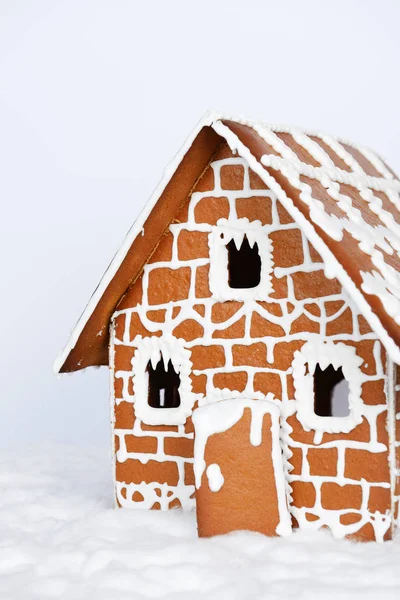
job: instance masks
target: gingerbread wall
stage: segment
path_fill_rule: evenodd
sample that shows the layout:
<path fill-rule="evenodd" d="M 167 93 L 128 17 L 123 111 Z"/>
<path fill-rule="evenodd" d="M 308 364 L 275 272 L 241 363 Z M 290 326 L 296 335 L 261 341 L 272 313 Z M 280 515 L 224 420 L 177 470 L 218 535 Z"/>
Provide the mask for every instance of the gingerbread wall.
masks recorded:
<path fill-rule="evenodd" d="M 396 471 L 395 486 L 394 509 L 394 517 L 398 525 L 400 524 L 400 453 L 400 367 L 397 365 L 396 372 L 395 399 L 395 455 Z"/>
<path fill-rule="evenodd" d="M 317 527 L 329 525 L 337 536 L 356 533 L 367 538 L 390 536 L 392 505 L 388 447 L 386 381 L 386 355 L 381 344 L 335 279 L 326 279 L 321 259 L 274 195 L 240 158 L 233 157 L 227 148 L 223 148 L 198 184 L 187 205 L 164 236 L 140 278 L 123 297 L 113 317 L 111 351 L 115 404 L 114 413 L 116 492 L 118 505 L 154 508 L 189 507 L 194 505 L 193 457 L 193 431 L 191 419 L 181 426 L 148 426 L 134 416 L 134 394 L 131 362 L 138 344 L 139 337 L 172 335 L 185 340 L 193 365 L 191 379 L 196 405 L 240 395 L 254 399 L 272 391 L 280 403 L 283 416 L 282 439 L 288 461 L 286 465 L 293 520 L 302 526 Z M 363 409 L 362 422 L 349 433 L 315 435 L 304 430 L 297 418 L 292 366 L 294 354 L 307 341 L 315 338 L 340 342 L 354 347 L 364 361 L 361 367 Z M 219 302 L 212 298 L 209 285 L 210 255 L 208 237 L 218 219 L 238 219 L 260 220 L 273 245 L 272 291 L 267 301 Z"/>

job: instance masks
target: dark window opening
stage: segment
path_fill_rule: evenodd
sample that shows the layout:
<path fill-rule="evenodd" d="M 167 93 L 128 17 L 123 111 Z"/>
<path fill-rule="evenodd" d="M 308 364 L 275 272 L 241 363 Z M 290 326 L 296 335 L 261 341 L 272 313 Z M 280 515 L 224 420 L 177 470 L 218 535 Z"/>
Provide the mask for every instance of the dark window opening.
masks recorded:
<path fill-rule="evenodd" d="M 179 392 L 180 378 L 174 369 L 170 359 L 167 365 L 167 369 L 165 369 L 164 363 L 161 358 L 154 370 L 150 362 L 147 364 L 147 371 L 149 376 L 148 395 L 148 402 L 151 407 L 156 408 L 176 408 L 180 406 L 180 397 Z"/>
<path fill-rule="evenodd" d="M 315 397 L 314 406 L 314 411 L 316 415 L 323 417 L 345 417 L 350 414 L 349 399 L 349 388 L 348 383 L 344 377 L 341 368 L 336 369 L 330 364 L 324 371 L 317 363 L 314 375 L 314 393 Z"/>
<path fill-rule="evenodd" d="M 257 243 L 255 243 L 251 249 L 247 236 L 245 236 L 239 249 L 238 250 L 233 239 L 227 244 L 228 254 L 229 287 L 239 289 L 253 288 L 259 285 L 261 276 L 261 260 Z"/>

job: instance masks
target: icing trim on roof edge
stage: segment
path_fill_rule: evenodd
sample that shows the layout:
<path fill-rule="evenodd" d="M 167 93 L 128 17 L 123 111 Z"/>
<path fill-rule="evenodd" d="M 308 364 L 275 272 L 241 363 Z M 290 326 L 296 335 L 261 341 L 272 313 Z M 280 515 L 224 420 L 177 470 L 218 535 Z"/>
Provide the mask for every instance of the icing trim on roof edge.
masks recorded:
<path fill-rule="evenodd" d="M 210 126 L 219 117 L 216 111 L 208 111 L 197 124 L 177 153 L 164 169 L 163 176 L 126 235 L 123 242 L 111 261 L 70 335 L 68 342 L 56 358 L 53 364 L 53 370 L 58 375 L 68 356 L 75 346 L 84 328 L 87 323 L 100 299 L 114 277 L 133 242 L 139 234 L 144 232 L 143 226 L 152 210 L 171 179 L 176 170 L 203 127 Z"/>
<path fill-rule="evenodd" d="M 212 110 L 207 112 L 197 124 L 176 155 L 164 169 L 162 178 L 128 232 L 122 244 L 110 263 L 74 328 L 66 345 L 56 358 L 53 365 L 54 373 L 59 374 L 70 353 L 75 347 L 83 330 L 104 293 L 113 279 L 126 255 L 137 236 L 144 233 L 143 225 L 180 164 L 203 127 L 209 126 L 219 135 L 224 138 L 232 150 L 237 151 L 241 157 L 248 161 L 250 166 L 277 196 L 291 216 L 298 224 L 306 236 L 320 254 L 325 264 L 325 272 L 328 277 L 337 277 L 341 284 L 353 298 L 360 311 L 380 339 L 393 361 L 400 364 L 400 349 L 383 326 L 379 318 L 372 310 L 367 301 L 336 258 L 316 232 L 312 224 L 304 217 L 274 178 L 269 174 L 239 139 L 221 120 L 230 120 L 253 128 L 261 125 L 275 132 L 299 133 L 324 138 L 324 134 L 294 127 L 265 125 L 261 122 L 239 117 L 228 116 Z M 341 138 L 334 138 L 341 143 L 344 143 L 362 152 L 381 173 L 385 183 L 397 191 L 400 191 L 400 184 L 386 167 L 381 158 L 376 153 L 358 146 Z M 275 166 L 279 170 L 278 162 L 293 163 L 296 168 L 307 169 L 315 169 L 299 160 L 280 159 Z M 379 182 L 379 178 L 358 174 L 357 177 L 364 177 L 370 186 Z M 335 173 L 351 180 L 353 175 L 335 166 Z"/>

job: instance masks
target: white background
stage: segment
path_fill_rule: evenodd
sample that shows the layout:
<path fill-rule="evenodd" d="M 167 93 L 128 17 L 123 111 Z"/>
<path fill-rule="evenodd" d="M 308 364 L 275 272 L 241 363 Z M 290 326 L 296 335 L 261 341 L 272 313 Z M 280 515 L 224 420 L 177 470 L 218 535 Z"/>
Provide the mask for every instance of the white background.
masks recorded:
<path fill-rule="evenodd" d="M 0 147 L 1 341 L 0 446 L 43 440 L 105 446 L 109 441 L 108 369 L 89 370 L 57 379 L 52 373 L 52 363 L 128 229 L 158 181 L 165 167 L 206 109 L 213 108 L 274 123 L 294 124 L 343 136 L 378 150 L 400 172 L 399 72 L 400 52 L 400 2 L 393 0 L 291 1 L 265 0 L 137 1 L 131 0 L 32 1 L 0 0 Z"/>

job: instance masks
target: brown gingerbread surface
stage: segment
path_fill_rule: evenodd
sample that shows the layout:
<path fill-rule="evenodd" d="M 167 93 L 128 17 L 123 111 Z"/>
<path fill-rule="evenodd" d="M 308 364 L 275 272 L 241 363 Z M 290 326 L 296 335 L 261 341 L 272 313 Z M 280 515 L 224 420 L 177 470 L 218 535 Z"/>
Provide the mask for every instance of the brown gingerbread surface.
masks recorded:
<path fill-rule="evenodd" d="M 277 491 L 284 480 L 283 467 L 281 463 L 280 482 L 276 480 L 277 472 L 273 460 L 273 452 L 279 449 L 279 423 L 276 422 L 277 430 L 274 438 L 272 417 L 267 412 L 260 417 L 262 423 L 256 424 L 260 429 L 260 442 L 257 446 L 251 443 L 251 433 L 255 418 L 244 400 L 241 418 L 229 429 L 208 436 L 207 428 L 218 429 L 217 423 L 209 424 L 213 419 L 213 405 L 200 408 L 195 415 L 195 436 L 200 438 L 200 444 L 196 444 L 198 456 L 195 451 L 195 471 L 199 468 L 202 473 L 200 486 L 196 490 L 196 506 L 199 537 L 207 537 L 239 530 L 257 531 L 266 535 L 275 536 L 281 520 Z M 231 407 L 225 405 L 225 412 L 229 422 Z M 200 413 L 209 411 L 210 415 L 204 415 L 196 420 Z M 205 449 L 201 443 L 203 436 L 205 437 Z M 280 493 L 284 495 L 286 490 L 281 489 Z M 261 405 L 266 401 L 258 401 Z M 274 449 L 275 443 L 278 447 Z"/>
<path fill-rule="evenodd" d="M 298 517 L 309 523 L 321 523 L 318 513 L 329 516 L 330 511 L 344 511 L 338 514 L 338 523 L 348 525 L 349 535 L 355 535 L 362 505 L 383 514 L 391 510 L 387 399 L 386 390 L 386 354 L 379 340 L 336 280 L 326 278 L 321 258 L 280 204 L 265 196 L 263 202 L 258 201 L 269 191 L 260 179 L 243 165 L 227 164 L 219 172 L 222 181 L 216 183 L 214 169 L 207 169 L 194 192 L 203 196 L 186 204 L 145 268 L 145 275 L 135 282 L 118 305 L 115 320 L 115 389 L 118 414 L 122 407 L 133 416 L 133 384 L 131 359 L 135 355 L 135 337 L 163 337 L 168 332 L 182 339 L 191 352 L 192 371 L 190 377 L 193 390 L 199 400 L 210 395 L 221 398 L 239 393 L 252 397 L 272 393 L 286 405 L 295 399 L 295 387 L 291 369 L 294 355 L 313 334 L 353 347 L 363 360 L 362 401 L 377 414 L 374 418 L 366 418 L 349 433 L 323 433 L 321 440 L 316 440 L 314 431 L 307 432 L 294 414 L 287 416 L 286 423 L 291 429 L 286 441 L 292 454 L 288 461 L 288 476 L 292 490 L 291 505 L 299 510 Z M 212 298 L 209 286 L 209 253 L 203 228 L 229 216 L 233 206 L 238 216 L 260 221 L 269 227 L 273 245 L 274 267 L 281 269 L 280 277 L 272 276 L 273 292 L 267 301 L 256 301 L 249 312 L 241 301 L 220 302 Z M 171 487 L 170 504 L 177 502 L 175 490 L 181 486 L 186 490 L 185 499 L 193 495 L 193 434 L 190 416 L 184 429 L 175 427 L 150 427 L 136 421 L 135 430 L 153 460 L 140 465 L 132 452 L 127 460 L 136 477 L 145 482 L 159 481 L 160 453 L 167 466 L 160 480 Z M 215 157 L 215 162 L 236 160 L 225 146 Z M 132 477 L 120 471 L 117 458 L 117 480 L 129 484 Z M 234 204 L 227 202 L 226 194 L 231 186 L 238 196 Z M 372 440 L 380 441 L 379 452 L 370 452 L 369 445 Z M 116 427 L 118 441 L 124 436 L 124 428 Z M 243 190 L 247 176 L 252 194 Z M 221 191 L 214 191 L 217 184 Z"/>

